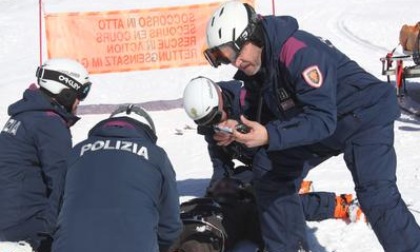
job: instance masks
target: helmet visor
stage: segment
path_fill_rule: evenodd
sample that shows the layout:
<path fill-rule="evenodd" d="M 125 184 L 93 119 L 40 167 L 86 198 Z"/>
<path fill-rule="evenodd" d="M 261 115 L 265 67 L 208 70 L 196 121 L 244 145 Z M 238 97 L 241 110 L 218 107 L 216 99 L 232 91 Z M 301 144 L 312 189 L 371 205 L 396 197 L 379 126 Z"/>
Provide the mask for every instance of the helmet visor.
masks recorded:
<path fill-rule="evenodd" d="M 195 123 L 200 126 L 207 126 L 216 124 L 220 122 L 222 118 L 222 111 L 220 111 L 218 107 L 214 107 L 207 115 L 199 119 L 194 120 Z"/>
<path fill-rule="evenodd" d="M 37 79 L 56 81 L 76 92 L 77 99 L 83 101 L 87 96 L 89 94 L 92 83 L 91 82 L 87 82 L 83 84 L 82 84 L 70 76 L 66 74 L 56 71 L 45 69 L 41 67 L 38 67 L 36 74 Z"/>

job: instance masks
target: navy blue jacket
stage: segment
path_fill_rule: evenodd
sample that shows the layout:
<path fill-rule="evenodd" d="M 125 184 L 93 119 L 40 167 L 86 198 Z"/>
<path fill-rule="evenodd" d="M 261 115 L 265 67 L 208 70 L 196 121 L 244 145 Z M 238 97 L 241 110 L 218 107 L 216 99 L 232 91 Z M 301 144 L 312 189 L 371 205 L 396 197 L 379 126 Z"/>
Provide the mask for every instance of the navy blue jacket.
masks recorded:
<path fill-rule="evenodd" d="M 163 251 L 169 247 L 179 235 L 182 227 L 180 218 L 179 199 L 176 182 L 175 173 L 168 157 L 164 150 L 156 145 L 156 137 L 148 127 L 128 117 L 108 118 L 100 122 L 90 130 L 88 139 L 76 145 L 71 152 L 68 163 L 63 204 L 58 220 L 58 227 L 53 245 L 53 251 L 59 252 L 90 251 L 112 252 L 119 251 L 129 252 L 140 251 L 154 252 L 159 250 Z"/>
<path fill-rule="evenodd" d="M 72 115 L 32 85 L 23 95 L 23 99 L 11 105 L 8 110 L 10 117 L 3 128 L 0 135 L 0 238 L 11 241 L 26 240 L 30 242 L 32 246 L 38 246 L 40 240 L 39 233 L 51 234 L 56 224 L 56 218 L 62 193 L 65 170 L 65 160 L 72 146 L 71 137 L 69 126 L 74 124 L 79 118 Z"/>
<path fill-rule="evenodd" d="M 264 46 L 262 59 L 263 63 L 261 70 L 256 76 L 249 77 L 239 70 L 234 78 L 246 80 L 245 84 L 248 91 L 253 94 L 253 104 L 257 104 L 260 90 L 264 98 L 265 106 L 262 110 L 262 115 L 274 116 L 264 122 L 269 136 L 268 151 L 276 151 L 303 145 L 316 143 L 324 140 L 329 144 L 334 142 L 333 147 L 340 149 L 341 145 L 354 130 L 359 130 L 370 126 L 390 123 L 399 116 L 399 110 L 394 88 L 390 85 L 381 81 L 364 70 L 360 66 L 334 47 L 330 42 L 298 29 L 298 24 L 295 18 L 284 16 L 280 17 L 270 16 L 262 17 L 263 28 L 265 31 Z M 360 119 L 358 125 L 347 125 L 345 119 L 348 115 Z"/>

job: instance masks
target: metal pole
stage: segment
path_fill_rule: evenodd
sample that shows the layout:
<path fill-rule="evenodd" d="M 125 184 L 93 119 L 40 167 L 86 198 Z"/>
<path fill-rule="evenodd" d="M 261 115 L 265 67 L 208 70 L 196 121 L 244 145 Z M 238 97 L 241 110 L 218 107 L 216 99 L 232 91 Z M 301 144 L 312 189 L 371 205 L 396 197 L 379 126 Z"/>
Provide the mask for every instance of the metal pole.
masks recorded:
<path fill-rule="evenodd" d="M 42 37 L 42 0 L 39 0 L 39 45 L 40 55 L 39 57 L 40 61 L 40 65 L 42 65 L 42 60 L 43 62 L 42 55 L 42 46 L 43 42 Z"/>
<path fill-rule="evenodd" d="M 275 17 L 275 0 L 272 0 L 272 13 Z"/>

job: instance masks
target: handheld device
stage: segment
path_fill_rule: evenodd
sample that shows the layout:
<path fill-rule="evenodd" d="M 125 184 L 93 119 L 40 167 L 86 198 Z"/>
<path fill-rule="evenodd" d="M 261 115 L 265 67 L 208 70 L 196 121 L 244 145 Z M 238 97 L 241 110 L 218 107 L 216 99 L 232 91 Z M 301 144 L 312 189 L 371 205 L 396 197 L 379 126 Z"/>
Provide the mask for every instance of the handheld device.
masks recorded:
<path fill-rule="evenodd" d="M 235 129 L 239 132 L 243 134 L 249 133 L 250 132 L 250 128 L 244 124 L 240 123 L 236 125 Z"/>
<path fill-rule="evenodd" d="M 227 134 L 232 134 L 233 132 L 232 128 L 226 127 L 219 127 L 217 124 L 216 126 L 215 124 L 214 129 L 217 132 L 221 132 Z"/>
<path fill-rule="evenodd" d="M 250 132 L 250 128 L 247 126 L 241 123 L 240 123 L 236 125 L 235 129 L 239 132 L 243 134 L 249 133 Z M 214 129 L 217 132 L 221 132 L 227 134 L 232 134 L 233 132 L 232 128 L 228 127 L 221 127 L 215 124 Z"/>

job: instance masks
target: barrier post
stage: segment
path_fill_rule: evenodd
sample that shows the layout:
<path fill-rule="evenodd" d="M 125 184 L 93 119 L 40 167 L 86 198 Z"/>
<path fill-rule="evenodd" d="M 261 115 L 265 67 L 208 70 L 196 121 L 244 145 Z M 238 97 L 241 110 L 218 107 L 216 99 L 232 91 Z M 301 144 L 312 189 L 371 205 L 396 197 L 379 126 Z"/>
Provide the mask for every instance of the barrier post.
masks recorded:
<path fill-rule="evenodd" d="M 272 0 L 272 15 L 275 16 L 275 0 Z"/>
<path fill-rule="evenodd" d="M 42 35 L 42 0 L 39 0 L 39 42 L 40 58 L 39 56 L 40 61 L 40 65 L 42 65 L 42 42 L 43 44 Z"/>

